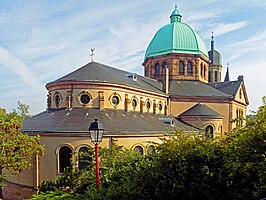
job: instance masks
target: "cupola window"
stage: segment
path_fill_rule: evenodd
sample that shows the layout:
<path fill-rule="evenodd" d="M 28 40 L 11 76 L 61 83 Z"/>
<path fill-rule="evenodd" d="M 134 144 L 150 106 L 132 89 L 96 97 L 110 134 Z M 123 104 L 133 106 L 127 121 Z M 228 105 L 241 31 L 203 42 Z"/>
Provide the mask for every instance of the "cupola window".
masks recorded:
<path fill-rule="evenodd" d="M 192 76 L 193 72 L 192 66 L 192 62 L 190 60 L 187 64 L 187 75 Z"/>
<path fill-rule="evenodd" d="M 184 75 L 184 63 L 185 62 L 181 61 L 179 63 L 179 75 Z"/>
<path fill-rule="evenodd" d="M 155 76 L 160 76 L 160 64 L 158 62 L 155 66 Z"/>
<path fill-rule="evenodd" d="M 215 71 L 215 77 L 214 78 L 216 83 L 218 80 L 218 73 L 219 72 Z"/>

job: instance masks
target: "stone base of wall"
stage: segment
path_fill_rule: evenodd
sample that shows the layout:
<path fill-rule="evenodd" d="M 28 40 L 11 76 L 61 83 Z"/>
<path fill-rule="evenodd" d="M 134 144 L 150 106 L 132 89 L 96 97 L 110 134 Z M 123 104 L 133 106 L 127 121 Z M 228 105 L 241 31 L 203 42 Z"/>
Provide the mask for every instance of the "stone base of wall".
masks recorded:
<path fill-rule="evenodd" d="M 31 195 L 36 193 L 37 191 L 33 189 L 33 187 L 22 185 L 6 181 L 4 182 L 4 186 L 2 190 L 3 200 L 22 200 L 27 198 L 31 196 Z"/>

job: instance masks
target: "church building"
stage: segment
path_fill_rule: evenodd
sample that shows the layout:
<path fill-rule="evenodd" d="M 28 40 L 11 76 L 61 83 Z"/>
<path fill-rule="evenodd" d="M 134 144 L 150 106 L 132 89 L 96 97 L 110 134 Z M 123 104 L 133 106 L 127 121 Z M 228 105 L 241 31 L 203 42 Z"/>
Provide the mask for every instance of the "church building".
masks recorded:
<path fill-rule="evenodd" d="M 24 121 L 22 132 L 31 135 L 40 135 L 41 143 L 45 145 L 45 154 L 42 158 L 36 156 L 33 160 L 33 166 L 30 170 L 26 170 L 15 176 L 11 176 L 4 189 L 4 195 L 13 199 L 25 197 L 36 191 L 41 183 L 46 180 L 52 180 L 63 172 L 64 168 L 70 165 L 70 160 L 75 159 L 79 168 L 85 167 L 78 160 L 78 153 L 84 151 L 93 146 L 88 131 L 90 125 L 97 117 L 105 129 L 100 147 L 112 148 L 113 143 L 129 149 L 139 151 L 142 155 L 155 150 L 154 142 L 160 143 L 162 138 L 172 131 L 181 130 L 187 133 L 203 134 L 208 133 L 208 137 L 217 138 L 230 133 L 233 128 L 242 124 L 241 118 L 246 118 L 246 108 L 249 103 L 242 75 L 236 80 L 230 82 L 228 70 L 224 82 L 222 78 L 222 55 L 215 49 L 213 35 L 211 39 L 211 48 L 208 52 L 200 35 L 187 24 L 182 21 L 182 17 L 176 6 L 170 17 L 170 22 L 157 31 L 148 46 L 142 62 L 144 70 L 144 76 L 135 73 L 122 70 L 97 62 L 91 62 L 60 78 L 46 84 L 47 94 L 47 110 Z"/>

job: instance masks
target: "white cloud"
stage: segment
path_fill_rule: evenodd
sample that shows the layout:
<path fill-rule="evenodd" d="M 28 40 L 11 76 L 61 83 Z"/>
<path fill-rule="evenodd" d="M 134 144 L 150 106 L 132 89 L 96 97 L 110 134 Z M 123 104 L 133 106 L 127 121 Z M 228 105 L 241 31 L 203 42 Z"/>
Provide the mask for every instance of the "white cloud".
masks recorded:
<path fill-rule="evenodd" d="M 34 89 L 38 90 L 42 88 L 43 88 L 42 84 L 37 80 L 35 76 L 27 66 L 18 58 L 17 58 L 14 56 L 7 50 L 1 47 L 0 48 L 0 63 L 4 66 L 11 70 L 12 72 L 17 74 L 26 84 Z"/>
<path fill-rule="evenodd" d="M 216 23 L 210 24 L 205 32 L 205 34 L 203 34 L 203 38 L 205 39 L 210 38 L 210 34 L 213 30 L 215 37 L 223 35 L 239 29 L 243 28 L 249 24 L 248 21 L 238 21 L 240 22 L 226 23 Z"/>

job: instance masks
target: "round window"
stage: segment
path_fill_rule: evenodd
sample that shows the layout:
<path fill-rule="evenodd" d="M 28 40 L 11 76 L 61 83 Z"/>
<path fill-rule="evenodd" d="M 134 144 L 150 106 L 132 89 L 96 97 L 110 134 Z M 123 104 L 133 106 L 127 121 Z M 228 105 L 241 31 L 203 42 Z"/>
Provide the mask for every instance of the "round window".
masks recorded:
<path fill-rule="evenodd" d="M 61 103 L 62 98 L 60 94 L 58 93 L 56 93 L 54 97 L 54 100 L 56 107 L 60 107 L 59 106 Z"/>
<path fill-rule="evenodd" d="M 117 105 L 119 104 L 119 97 L 117 96 L 113 96 L 112 99 L 112 104 Z"/>
<path fill-rule="evenodd" d="M 88 104 L 90 101 L 90 96 L 87 94 L 83 94 L 80 96 L 80 100 L 82 104 Z"/>
<path fill-rule="evenodd" d="M 133 108 L 136 108 L 137 106 L 137 101 L 138 100 L 134 99 L 133 98 L 132 103 Z"/>
<path fill-rule="evenodd" d="M 150 109 L 151 105 L 150 101 L 147 101 L 146 104 L 146 108 L 149 109 Z"/>

